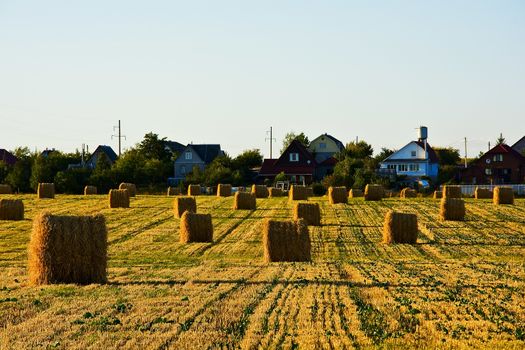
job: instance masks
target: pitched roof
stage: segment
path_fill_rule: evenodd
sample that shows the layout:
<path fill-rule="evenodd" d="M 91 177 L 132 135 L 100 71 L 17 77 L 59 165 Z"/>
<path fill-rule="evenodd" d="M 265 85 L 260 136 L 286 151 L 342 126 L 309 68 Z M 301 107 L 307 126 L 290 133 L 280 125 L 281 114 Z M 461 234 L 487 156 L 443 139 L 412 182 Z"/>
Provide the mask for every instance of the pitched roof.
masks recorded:
<path fill-rule="evenodd" d="M 511 147 L 505 144 L 498 144 L 490 150 L 489 151 L 485 153 L 485 155 L 500 154 L 504 153 L 508 154 L 512 154 L 519 158 L 524 158 L 524 156 L 517 151 Z"/>
<path fill-rule="evenodd" d="M 164 141 L 165 146 L 169 148 L 173 153 L 182 153 L 186 147 L 186 146 L 178 142 L 174 141 Z"/>
<path fill-rule="evenodd" d="M 420 148 L 425 149 L 425 143 L 421 141 L 412 141 L 406 145 L 402 148 L 383 160 L 382 162 L 386 162 L 390 161 L 393 162 L 402 161 L 406 161 L 417 162 L 426 161 L 426 159 L 415 159 L 411 158 L 403 159 L 392 159 L 391 161 L 392 156 L 399 152 L 409 145 L 413 143 L 419 146 Z M 438 158 L 436 153 L 427 141 L 426 147 L 429 161 L 433 163 L 437 163 L 439 162 L 439 158 Z"/>
<path fill-rule="evenodd" d="M 313 174 L 317 163 L 316 162 L 313 156 L 306 148 L 303 144 L 296 140 L 293 140 L 283 153 L 278 159 L 265 159 L 258 175 L 276 175 L 282 172 L 288 174 L 305 175 L 309 175 Z M 306 159 L 306 164 L 302 161 L 297 164 L 290 163 L 287 157 L 291 150 L 298 151 L 301 155 L 300 159 Z"/>
<path fill-rule="evenodd" d="M 521 153 L 524 149 L 525 151 L 525 136 L 524 136 L 514 144 L 512 146 L 513 149 Z"/>
<path fill-rule="evenodd" d="M 286 174 L 307 175 L 312 175 L 315 169 L 315 165 L 292 166 L 286 165 L 282 165 L 276 164 L 278 159 L 264 159 L 263 164 L 259 172 L 259 175 L 276 175 L 282 172 Z"/>
<path fill-rule="evenodd" d="M 106 155 L 111 162 L 115 162 L 116 161 L 118 157 L 117 155 L 111 147 L 106 145 L 99 145 L 95 150 L 92 155 L 92 156 L 96 154 L 101 152 L 106 154 Z"/>
<path fill-rule="evenodd" d="M 222 154 L 221 148 L 219 144 L 191 144 L 186 147 L 191 147 L 199 156 L 203 162 L 207 164 L 211 163 L 214 159 Z"/>
<path fill-rule="evenodd" d="M 323 135 L 329 138 L 336 143 L 340 150 L 342 150 L 344 148 L 344 144 L 340 141 L 331 135 L 330 135 L 326 133 Z"/>
<path fill-rule="evenodd" d="M 427 141 L 426 147 L 427 146 L 428 157 L 430 161 L 434 163 L 438 163 L 439 161 L 439 159 L 436 153 Z M 421 141 L 413 141 L 417 144 L 422 148 L 424 149 L 425 147 L 425 143 Z"/>
<path fill-rule="evenodd" d="M 7 165 L 14 165 L 18 159 L 16 159 L 18 158 L 8 151 L 4 149 L 0 149 L 0 161 L 4 161 Z"/>

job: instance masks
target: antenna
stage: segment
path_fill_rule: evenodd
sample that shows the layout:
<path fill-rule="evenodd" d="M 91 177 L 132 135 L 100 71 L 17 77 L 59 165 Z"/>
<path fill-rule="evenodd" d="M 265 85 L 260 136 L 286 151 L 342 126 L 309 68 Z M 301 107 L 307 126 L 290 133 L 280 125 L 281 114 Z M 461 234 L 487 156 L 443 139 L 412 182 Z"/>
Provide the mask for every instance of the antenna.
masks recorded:
<path fill-rule="evenodd" d="M 273 129 L 274 128 L 270 127 L 270 130 L 266 132 L 267 136 L 269 133 L 269 138 L 267 137 L 265 138 L 265 142 L 268 141 L 270 141 L 270 159 L 272 159 L 273 158 L 272 149 L 273 142 L 276 142 L 276 140 L 277 139 L 273 138 Z"/>
<path fill-rule="evenodd" d="M 122 138 L 126 139 L 126 137 L 125 135 L 121 135 L 121 122 L 122 121 L 118 120 L 118 126 L 114 126 L 113 129 L 114 132 L 116 128 L 117 130 L 118 128 L 118 135 L 112 135 L 111 138 L 112 140 L 114 137 L 118 137 L 119 147 L 118 154 L 120 158 L 121 154 L 121 142 Z"/>

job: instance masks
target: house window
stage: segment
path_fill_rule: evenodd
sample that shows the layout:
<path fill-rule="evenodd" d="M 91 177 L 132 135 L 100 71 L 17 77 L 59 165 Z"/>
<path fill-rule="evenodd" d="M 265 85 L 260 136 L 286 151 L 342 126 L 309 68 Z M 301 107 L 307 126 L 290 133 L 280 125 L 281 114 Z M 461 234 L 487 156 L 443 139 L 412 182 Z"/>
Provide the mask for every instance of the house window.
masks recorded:
<path fill-rule="evenodd" d="M 503 156 L 502 154 L 498 154 L 493 156 L 493 161 L 496 162 L 502 162 L 503 160 Z"/>
<path fill-rule="evenodd" d="M 398 167 L 398 171 L 400 172 L 404 172 L 408 171 L 408 166 L 405 164 L 399 164 Z"/>
<path fill-rule="evenodd" d="M 296 182 L 296 177 L 297 176 L 293 175 L 291 177 L 291 182 L 294 183 Z"/>
<path fill-rule="evenodd" d="M 492 175 L 492 172 L 490 168 L 486 168 L 485 170 L 485 174 L 488 175 Z"/>
<path fill-rule="evenodd" d="M 299 175 L 299 183 L 304 183 L 305 181 L 305 177 L 301 175 L 300 177 Z"/>
<path fill-rule="evenodd" d="M 297 153 L 291 153 L 290 152 L 289 157 L 290 162 L 298 162 L 299 160 L 299 154 Z"/>
<path fill-rule="evenodd" d="M 410 164 L 409 167 L 410 171 L 417 171 L 421 170 L 419 168 L 419 164 Z"/>
<path fill-rule="evenodd" d="M 416 157 L 416 153 L 417 155 L 416 151 L 411 151 L 411 155 L 412 157 Z"/>
<path fill-rule="evenodd" d="M 180 171 L 182 175 L 185 175 L 186 173 L 186 167 L 185 166 L 181 166 L 181 170 Z"/>
<path fill-rule="evenodd" d="M 396 165 L 394 164 L 388 164 L 387 167 L 387 169 L 395 170 L 396 169 Z"/>
<path fill-rule="evenodd" d="M 320 149 L 326 149 L 326 143 L 320 143 L 319 146 Z"/>
<path fill-rule="evenodd" d="M 185 159 L 188 160 L 192 160 L 192 152 L 189 151 L 185 153 Z"/>

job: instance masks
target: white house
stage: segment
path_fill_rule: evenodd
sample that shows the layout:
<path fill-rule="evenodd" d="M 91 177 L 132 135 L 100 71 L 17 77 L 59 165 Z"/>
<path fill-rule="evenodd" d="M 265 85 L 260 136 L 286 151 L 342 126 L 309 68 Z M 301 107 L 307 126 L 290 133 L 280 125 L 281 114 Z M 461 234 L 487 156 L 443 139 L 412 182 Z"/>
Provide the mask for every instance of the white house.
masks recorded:
<path fill-rule="evenodd" d="M 385 173 L 394 173 L 398 175 L 404 175 L 413 180 L 419 180 L 423 177 L 428 177 L 433 180 L 437 179 L 439 168 L 437 155 L 427 141 L 427 127 L 421 127 L 419 141 L 412 141 L 388 157 L 380 163 L 380 172 Z"/>

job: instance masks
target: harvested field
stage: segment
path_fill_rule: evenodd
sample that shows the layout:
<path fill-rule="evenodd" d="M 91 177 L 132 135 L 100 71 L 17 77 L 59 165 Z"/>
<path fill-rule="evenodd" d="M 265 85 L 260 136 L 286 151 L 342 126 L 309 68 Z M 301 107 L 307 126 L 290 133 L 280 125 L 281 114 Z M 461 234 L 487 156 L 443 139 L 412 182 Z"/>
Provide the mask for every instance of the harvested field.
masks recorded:
<path fill-rule="evenodd" d="M 213 242 L 181 244 L 178 237 L 180 220 L 173 216 L 173 197 L 137 195 L 128 210 L 109 210 L 106 196 L 58 195 L 51 201 L 38 200 L 35 195 L 3 195 L 2 198 L 22 199 L 25 207 L 24 221 L 0 221 L 0 348 L 13 349 L 53 348 L 82 349 L 153 348 L 157 349 L 234 348 L 321 348 L 402 349 L 443 348 L 522 349 L 524 344 L 525 254 L 525 199 L 515 198 L 514 205 L 495 205 L 491 202 L 465 198 L 467 210 L 463 221 L 440 221 L 440 201 L 423 197 L 414 202 L 389 197 L 377 202 L 354 198 L 346 205 L 331 206 L 326 197 L 312 197 L 308 202 L 319 204 L 324 226 L 309 226 L 312 263 L 297 262 L 265 263 L 262 233 L 266 219 L 292 220 L 293 203 L 287 197 L 258 199 L 256 211 L 233 210 L 233 197 L 196 196 L 199 212 L 213 217 Z M 108 234 L 108 284 L 83 286 L 72 283 L 30 287 L 27 271 L 27 251 L 33 219 L 44 210 L 56 215 L 104 215 Z M 384 216 L 390 211 L 417 214 L 419 230 L 417 244 L 382 244 Z"/>

